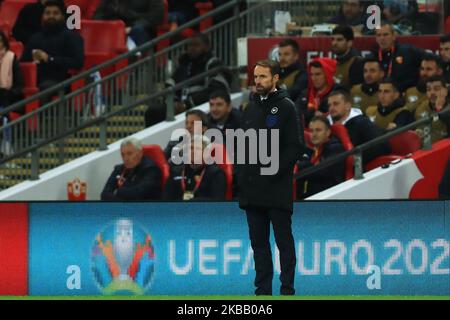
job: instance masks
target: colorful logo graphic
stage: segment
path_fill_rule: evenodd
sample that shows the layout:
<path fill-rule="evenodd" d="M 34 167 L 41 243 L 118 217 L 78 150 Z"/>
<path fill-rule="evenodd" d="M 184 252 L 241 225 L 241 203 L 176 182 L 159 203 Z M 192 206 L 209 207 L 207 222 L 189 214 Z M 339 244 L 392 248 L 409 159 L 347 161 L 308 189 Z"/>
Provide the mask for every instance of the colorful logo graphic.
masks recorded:
<path fill-rule="evenodd" d="M 154 270 L 155 253 L 150 234 L 141 227 L 134 224 L 132 220 L 128 219 L 119 219 L 96 236 L 95 244 L 92 249 L 91 255 L 92 263 L 92 270 L 98 286 L 105 295 L 143 295 L 149 287 L 151 283 Z"/>

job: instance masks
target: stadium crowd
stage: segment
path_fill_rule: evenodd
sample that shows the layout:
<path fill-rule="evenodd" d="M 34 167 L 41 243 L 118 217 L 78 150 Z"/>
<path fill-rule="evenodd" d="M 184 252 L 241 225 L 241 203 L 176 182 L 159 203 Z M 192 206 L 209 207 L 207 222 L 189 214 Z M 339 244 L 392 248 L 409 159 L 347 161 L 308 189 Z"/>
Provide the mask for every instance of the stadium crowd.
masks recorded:
<path fill-rule="evenodd" d="M 450 113 L 436 115 L 439 111 L 450 110 L 450 97 L 448 93 L 450 81 L 450 35 L 441 36 L 439 54 L 423 50 L 397 40 L 399 21 L 413 20 L 418 11 L 417 1 L 388 0 L 375 2 L 384 6 L 381 27 L 373 31 L 365 29 L 367 18 L 365 11 L 368 2 L 356 0 L 344 0 L 339 14 L 329 22 L 338 25 L 332 30 L 330 50 L 334 58 L 321 57 L 312 59 L 305 67 L 300 61 L 301 48 L 295 38 L 287 38 L 279 43 L 279 74 L 278 90 L 285 90 L 295 104 L 304 133 L 305 149 L 297 164 L 298 170 L 317 165 L 329 158 L 374 139 L 391 130 L 402 127 L 429 115 L 434 115 L 431 133 L 433 143 L 450 136 Z M 144 148 L 138 140 L 126 139 L 121 146 L 122 164 L 115 167 L 101 195 L 103 200 L 142 200 L 157 199 L 180 200 L 229 200 L 228 190 L 232 184 L 232 198 L 237 197 L 238 190 L 236 182 L 239 170 L 237 165 L 230 171 L 216 164 L 180 165 L 171 162 L 171 153 L 180 141 L 169 141 L 164 152 L 170 173 L 164 180 L 162 169 L 155 160 L 144 155 Z M 38 64 L 38 86 L 43 90 L 70 77 L 69 69 L 82 69 L 84 60 L 83 39 L 74 31 L 68 30 L 65 25 L 65 3 L 57 0 L 39 0 L 25 6 L 21 11 L 12 30 L 12 36 L 26 46 L 20 61 L 30 61 Z M 195 121 L 200 121 L 203 132 L 210 127 L 221 130 L 241 128 L 240 115 L 245 109 L 245 104 L 237 108 L 231 106 L 230 92 L 231 78 L 226 71 L 187 87 L 175 95 L 176 113 L 186 112 L 185 128 L 192 134 Z M 89 12 L 93 19 L 124 20 L 129 38 L 138 46 L 156 37 L 156 28 L 162 21 L 164 0 L 103 0 L 86 2 L 85 12 Z M 187 51 L 179 57 L 178 68 L 174 70 L 168 85 L 174 85 L 223 63 L 215 56 L 209 38 L 201 33 L 196 33 L 190 40 Z M 19 59 L 9 48 L 10 36 L 0 31 L 0 107 L 5 107 L 22 99 L 23 79 L 18 65 Z M 302 199 L 345 181 L 347 164 L 343 161 L 295 182 L 297 199 Z M 199 15 L 193 8 L 194 1 L 173 1 L 168 1 L 170 22 L 174 28 Z M 356 34 L 372 34 L 377 44 L 368 56 L 363 56 L 353 45 Z M 387 141 L 363 152 L 364 166 L 380 156 L 390 154 L 390 146 Z M 164 120 L 166 105 L 149 105 L 146 115 L 147 127 Z M 192 135 L 192 141 L 199 141 L 202 150 L 215 143 L 203 136 Z M 193 108 L 205 102 L 209 103 L 211 111 L 207 114 Z M 414 133 L 421 137 L 425 132 L 421 126 Z M 248 100 L 260 99 L 254 91 Z M 225 1 L 212 1 L 217 6 Z M 191 157 L 196 155 L 192 146 Z M 418 23 L 416 28 L 424 27 Z"/>

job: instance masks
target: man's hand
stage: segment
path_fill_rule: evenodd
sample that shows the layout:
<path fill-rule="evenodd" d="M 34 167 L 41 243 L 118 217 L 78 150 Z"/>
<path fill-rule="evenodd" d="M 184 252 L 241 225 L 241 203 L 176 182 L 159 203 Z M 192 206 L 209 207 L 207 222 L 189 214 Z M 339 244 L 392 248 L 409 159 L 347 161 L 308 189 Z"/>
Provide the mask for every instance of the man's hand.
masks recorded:
<path fill-rule="evenodd" d="M 32 51 L 32 54 L 33 62 L 37 63 L 44 62 L 48 62 L 49 58 L 49 56 L 45 51 L 38 49 L 36 49 Z"/>
<path fill-rule="evenodd" d="M 421 139 L 422 137 L 423 139 L 424 134 L 422 129 L 416 129 L 415 131 Z"/>
<path fill-rule="evenodd" d="M 130 33 L 132 28 L 130 27 L 126 27 L 125 30 L 127 35 Z"/>
<path fill-rule="evenodd" d="M 391 122 L 392 123 L 389 123 L 386 129 L 388 130 L 392 130 L 398 127 L 397 126 L 395 123 Z"/>
<path fill-rule="evenodd" d="M 436 112 L 440 112 L 445 106 L 447 95 L 448 93 L 447 88 L 442 88 L 439 93 L 435 104 L 435 108 Z"/>

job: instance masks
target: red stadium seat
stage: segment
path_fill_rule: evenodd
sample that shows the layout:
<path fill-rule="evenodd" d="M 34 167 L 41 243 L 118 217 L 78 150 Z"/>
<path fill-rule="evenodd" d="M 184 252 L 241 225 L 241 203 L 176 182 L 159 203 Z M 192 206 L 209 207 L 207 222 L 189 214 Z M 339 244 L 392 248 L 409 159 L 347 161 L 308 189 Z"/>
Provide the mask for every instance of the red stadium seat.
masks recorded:
<path fill-rule="evenodd" d="M 232 200 L 233 196 L 233 191 L 232 193 L 233 185 L 233 165 L 230 160 L 226 149 L 225 145 L 217 144 L 212 144 L 214 149 L 211 153 L 215 158 L 221 160 L 217 164 L 223 171 L 225 175 L 227 184 L 226 191 L 226 200 Z M 218 154 L 215 152 L 219 152 Z"/>
<path fill-rule="evenodd" d="M 22 42 L 16 41 L 12 41 L 8 44 L 10 45 L 10 50 L 15 53 L 15 54 L 19 60 L 21 60 L 20 59 L 22 55 L 24 50 L 24 46 L 23 46 Z"/>
<path fill-rule="evenodd" d="M 38 93 L 39 90 L 37 86 L 37 67 L 35 63 L 31 63 L 20 63 L 20 67 L 24 80 L 24 87 L 23 92 L 25 99 Z M 32 112 L 34 110 L 39 108 L 39 101 L 35 100 L 27 104 L 25 108 L 26 113 Z M 35 130 L 37 127 L 37 116 L 32 118 L 28 119 L 28 130 Z M 10 112 L 9 116 L 11 120 L 15 120 L 21 116 L 21 114 L 14 112 Z"/>
<path fill-rule="evenodd" d="M 92 19 L 95 12 L 101 1 L 102 0 L 64 0 L 66 7 L 68 7 L 72 5 L 75 5 L 79 7 L 81 11 L 81 15 L 82 19 Z"/>
<path fill-rule="evenodd" d="M 413 153 L 421 148 L 421 140 L 419 136 L 413 131 L 409 130 L 391 138 L 389 142 L 391 149 L 391 154 L 378 157 L 374 159 L 365 166 L 365 171 L 369 171 L 378 167 L 388 164 L 393 161 L 404 158 L 404 156 L 408 155 Z"/>
<path fill-rule="evenodd" d="M 168 163 L 165 157 L 164 152 L 160 146 L 158 145 L 144 145 L 143 148 L 143 154 L 153 160 L 161 171 L 162 174 L 161 179 L 161 187 L 164 191 L 164 187 L 169 177 L 170 173 L 170 168 Z"/>
<path fill-rule="evenodd" d="M 32 0 L 14 0 L 16 1 L 9 0 L 5 0 L 0 6 L 0 28 L 9 38 L 11 35 L 13 27 L 21 9 L 28 3 L 32 3 L 36 1 Z"/>
<path fill-rule="evenodd" d="M 338 124 L 335 124 L 331 126 L 331 127 L 333 135 L 337 137 L 339 139 L 343 146 L 345 151 L 349 151 L 353 149 L 354 147 L 349 136 L 346 128 L 342 125 Z M 351 157 L 347 157 L 345 164 L 345 179 L 348 180 L 353 178 L 354 174 L 354 162 L 353 157 L 349 156 Z"/>

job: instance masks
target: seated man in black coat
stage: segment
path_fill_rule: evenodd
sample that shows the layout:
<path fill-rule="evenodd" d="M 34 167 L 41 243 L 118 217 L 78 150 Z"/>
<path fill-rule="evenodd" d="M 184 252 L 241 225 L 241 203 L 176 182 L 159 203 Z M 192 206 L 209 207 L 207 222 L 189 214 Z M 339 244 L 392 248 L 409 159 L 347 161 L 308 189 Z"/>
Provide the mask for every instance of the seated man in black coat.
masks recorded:
<path fill-rule="evenodd" d="M 175 161 L 171 157 L 170 166 L 170 176 L 166 184 L 163 197 L 166 200 L 182 200 L 186 201 L 193 200 L 211 200 L 220 201 L 225 200 L 227 184 L 225 174 L 216 163 L 206 164 L 203 155 L 205 149 L 210 144 L 209 139 L 204 136 L 195 135 L 192 140 L 184 143 L 182 149 L 187 155 L 185 158 L 180 152 L 180 158 Z"/>
<path fill-rule="evenodd" d="M 142 145 L 139 140 L 132 138 L 127 138 L 121 144 L 121 155 L 123 160 L 123 164 L 115 166 L 113 171 L 106 183 L 101 195 L 101 200 L 116 201 L 130 201 L 153 200 L 160 199 L 162 191 L 161 188 L 161 171 L 152 160 L 144 156 L 142 150 Z"/>
<path fill-rule="evenodd" d="M 208 123 L 210 128 L 218 129 L 222 132 L 225 144 L 226 130 L 229 129 L 233 129 L 235 130 L 241 128 L 240 121 L 240 115 L 239 110 L 233 108 L 231 104 L 231 99 L 229 93 L 225 91 L 214 91 L 210 96 L 209 102 L 210 110 L 208 117 Z"/>
<path fill-rule="evenodd" d="M 345 126 L 352 142 L 355 147 L 370 141 L 382 135 L 383 135 L 383 130 L 379 128 L 366 116 L 362 114 L 361 110 L 352 107 L 352 102 L 350 94 L 346 91 L 342 90 L 338 90 L 331 93 L 328 98 L 329 112 L 328 118 L 331 124 L 339 123 Z M 363 152 L 363 163 L 366 164 L 377 157 L 383 155 L 390 153 L 390 147 L 387 141 L 370 148 Z"/>
<path fill-rule="evenodd" d="M 297 163 L 300 170 L 316 165 L 345 151 L 343 145 L 336 137 L 332 136 L 331 127 L 328 119 L 324 116 L 316 116 L 311 119 L 309 126 L 311 137 L 311 142 L 314 149 L 306 149 L 311 159 Z M 344 181 L 345 167 L 345 162 L 343 161 L 324 168 L 298 181 L 297 188 L 297 194 L 298 198 L 303 199 L 330 188 Z"/>
<path fill-rule="evenodd" d="M 65 6 L 58 1 L 50 0 L 45 3 L 42 19 L 42 30 L 34 34 L 29 40 L 22 57 L 22 61 L 29 62 L 35 62 L 38 66 L 38 87 L 42 91 L 51 87 L 69 78 L 69 69 L 82 69 L 84 62 L 84 45 L 83 40 L 79 34 L 71 30 L 67 29 L 65 15 Z"/>

